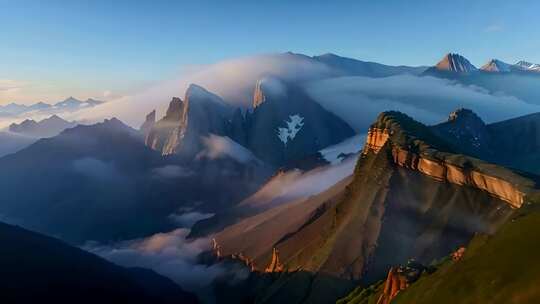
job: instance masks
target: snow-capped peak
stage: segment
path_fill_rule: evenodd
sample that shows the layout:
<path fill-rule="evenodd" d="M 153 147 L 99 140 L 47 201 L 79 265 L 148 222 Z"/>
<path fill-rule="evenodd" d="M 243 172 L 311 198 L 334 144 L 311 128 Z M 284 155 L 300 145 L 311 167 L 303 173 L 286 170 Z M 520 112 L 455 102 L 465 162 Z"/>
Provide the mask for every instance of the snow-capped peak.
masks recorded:
<path fill-rule="evenodd" d="M 540 72 L 540 64 L 537 64 L 525 61 L 520 61 L 514 65 L 516 66 L 516 67 L 522 70 Z"/>

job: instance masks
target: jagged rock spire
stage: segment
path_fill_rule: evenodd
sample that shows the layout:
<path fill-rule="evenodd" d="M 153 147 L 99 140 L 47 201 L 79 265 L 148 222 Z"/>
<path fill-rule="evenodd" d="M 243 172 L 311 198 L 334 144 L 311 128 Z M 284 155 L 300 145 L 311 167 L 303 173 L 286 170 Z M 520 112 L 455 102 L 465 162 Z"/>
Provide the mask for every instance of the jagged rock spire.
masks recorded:
<path fill-rule="evenodd" d="M 280 262 L 279 257 L 279 251 L 274 247 L 272 252 L 272 256 L 270 264 L 266 267 L 265 272 L 270 273 L 278 272 L 282 272 L 283 270 L 283 266 Z"/>

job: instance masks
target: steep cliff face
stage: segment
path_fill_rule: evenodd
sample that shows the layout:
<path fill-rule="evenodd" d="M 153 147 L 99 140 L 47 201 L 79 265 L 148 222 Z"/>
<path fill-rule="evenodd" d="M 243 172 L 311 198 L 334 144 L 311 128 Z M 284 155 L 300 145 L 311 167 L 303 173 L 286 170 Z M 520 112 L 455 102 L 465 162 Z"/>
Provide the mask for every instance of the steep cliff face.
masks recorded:
<path fill-rule="evenodd" d="M 139 129 L 141 132 L 145 141 L 145 143 L 148 136 L 148 135 L 154 126 L 156 122 L 156 111 L 154 110 L 148 114 L 147 115 L 144 122 L 140 127 Z"/>
<path fill-rule="evenodd" d="M 148 132 L 148 134 L 145 138 L 146 145 L 154 150 L 159 151 L 164 155 L 171 154 L 177 143 L 180 130 L 182 126 L 182 118 L 185 106 L 185 104 L 179 97 L 173 97 L 170 103 L 165 116 L 155 124 Z"/>
<path fill-rule="evenodd" d="M 462 56 L 458 54 L 448 53 L 434 66 L 427 69 L 424 73 L 428 75 L 436 75 L 441 73 L 446 74 L 468 74 L 477 71 L 477 68 L 469 62 L 469 60 Z"/>
<path fill-rule="evenodd" d="M 404 147 L 390 143 L 391 147 L 392 160 L 395 164 L 405 168 L 414 170 L 426 175 L 439 181 L 462 185 L 470 186 L 484 191 L 497 198 L 506 201 L 513 207 L 518 208 L 523 204 L 525 195 L 523 186 L 533 186 L 530 182 L 506 169 L 494 166 L 479 160 L 465 157 L 458 159 L 452 154 L 437 151 L 432 148 L 425 147 L 422 149 L 430 149 L 429 153 L 419 153 Z M 365 154 L 372 152 L 377 154 L 389 138 L 389 130 L 385 129 L 370 128 L 365 148 L 363 152 Z"/>
<path fill-rule="evenodd" d="M 274 77 L 267 77 L 256 82 L 253 100 L 253 109 L 243 117 L 236 115 L 232 120 L 232 129 L 229 136 L 234 140 L 243 144 L 262 160 L 277 166 L 281 166 L 291 161 L 311 155 L 325 147 L 338 143 L 354 134 L 352 128 L 340 118 L 326 110 L 304 92 L 302 88 Z"/>
<path fill-rule="evenodd" d="M 352 180 L 330 199 L 317 204 L 312 201 L 309 205 L 287 205 L 264 212 L 266 219 L 261 222 L 262 215 L 256 216 L 223 232 L 218 237 L 223 253 L 242 252 L 253 259 L 255 269 L 263 270 L 273 258 L 274 247 L 279 253 L 279 260 L 285 272 L 302 270 L 314 274 L 314 282 L 324 277 L 363 281 L 368 284 L 383 279 L 391 267 L 404 264 L 412 258 L 425 265 L 448 254 L 466 243 L 477 233 L 493 234 L 526 200 L 530 192 L 534 191 L 534 181 L 502 167 L 460 154 L 427 127 L 398 112 L 387 112 L 380 115 L 369 131 L 365 148 L 358 160 Z M 307 217 L 305 211 L 300 218 L 287 208 L 307 208 L 313 208 Z M 306 294 L 306 299 L 315 300 L 315 290 Z M 279 219 L 278 224 L 272 225 L 270 219 Z M 296 223 L 289 226 L 282 223 Z"/>
<path fill-rule="evenodd" d="M 211 134 L 222 135 L 226 133 L 227 117 L 231 114 L 231 109 L 224 103 L 220 97 L 207 91 L 202 87 L 195 85 L 191 85 L 186 92 L 184 101 L 175 97 L 171 102 L 164 118 L 159 121 L 151 128 L 146 139 L 146 144 L 153 149 L 159 151 L 164 155 L 177 154 L 188 157 L 192 157 L 200 151 L 202 146 L 202 137 Z"/>
<path fill-rule="evenodd" d="M 352 128 L 340 118 L 325 109 L 312 99 L 299 87 L 276 78 L 268 77 L 257 81 L 253 95 L 253 107 L 244 113 L 239 109 L 235 110 L 216 95 L 197 85 L 190 85 L 183 100 L 174 97 L 164 118 L 153 125 L 149 122 L 145 123 L 143 132 L 149 129 L 146 139 L 146 144 L 153 149 L 159 151 L 164 155 L 175 154 L 189 158 L 197 155 L 205 147 L 201 140 L 210 134 L 226 136 L 251 151 L 256 157 L 273 166 L 280 167 L 315 154 L 321 149 L 338 143 L 354 135 Z"/>

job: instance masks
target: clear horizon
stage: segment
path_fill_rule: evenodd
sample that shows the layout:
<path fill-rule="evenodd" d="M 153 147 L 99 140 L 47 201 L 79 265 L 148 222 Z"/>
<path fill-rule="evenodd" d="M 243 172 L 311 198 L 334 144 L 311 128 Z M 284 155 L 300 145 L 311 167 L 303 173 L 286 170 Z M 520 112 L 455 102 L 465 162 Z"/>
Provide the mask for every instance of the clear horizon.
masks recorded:
<path fill-rule="evenodd" d="M 93 98 L 109 100 L 175 77 L 189 67 L 212 64 L 223 60 L 265 53 L 280 53 L 289 51 L 310 56 L 331 53 L 346 57 L 392 65 L 434 65 L 445 53 L 454 52 L 463 55 L 478 67 L 493 58 L 512 63 L 522 60 L 539 63 L 540 40 L 530 38 L 537 36 L 540 20 L 534 14 L 540 10 L 540 2 L 524 1 L 518 4 L 501 1 L 453 1 L 451 5 L 429 1 L 410 3 L 389 0 L 383 4 L 366 1 L 342 1 L 339 5 L 318 1 L 268 1 L 256 4 L 248 1 L 229 3 L 222 1 L 175 2 L 171 1 L 144 2 L 140 1 L 94 1 L 90 4 L 79 1 L 53 1 L 44 5 L 37 1 L 0 1 L 4 9 L 0 13 L 6 35 L 2 38 L 6 46 L 0 50 L 0 104 L 15 103 L 55 102 L 73 96 L 79 99 Z"/>

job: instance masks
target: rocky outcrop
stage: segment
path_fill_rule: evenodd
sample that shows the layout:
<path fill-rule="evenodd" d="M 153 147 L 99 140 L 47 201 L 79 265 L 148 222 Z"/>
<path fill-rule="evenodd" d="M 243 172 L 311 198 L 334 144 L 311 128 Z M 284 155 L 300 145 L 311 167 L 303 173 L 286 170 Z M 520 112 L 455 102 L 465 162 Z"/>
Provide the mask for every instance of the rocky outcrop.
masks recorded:
<path fill-rule="evenodd" d="M 461 73 L 468 73 L 474 71 L 476 71 L 476 67 L 469 62 L 466 58 L 458 54 L 448 53 L 435 65 L 436 70 L 445 71 Z"/>
<path fill-rule="evenodd" d="M 148 114 L 147 115 L 145 119 L 145 122 L 141 125 L 140 130 L 146 142 L 146 139 L 151 130 L 154 126 L 156 122 L 156 111 L 154 110 Z"/>
<path fill-rule="evenodd" d="M 145 142 L 147 146 L 155 150 L 159 151 L 164 155 L 172 154 L 176 149 L 184 121 L 185 104 L 179 97 L 173 97 L 170 103 L 165 116 L 155 124 L 149 131 L 145 139 Z"/>
<path fill-rule="evenodd" d="M 397 295 L 400 291 L 404 290 L 408 287 L 409 283 L 407 281 L 406 277 L 401 274 L 401 270 L 398 266 L 397 268 L 392 267 L 389 271 L 386 279 L 383 291 L 378 300 L 376 304 L 389 304 Z"/>
<path fill-rule="evenodd" d="M 485 72 L 489 72 L 493 73 L 498 72 L 511 72 L 513 67 L 509 64 L 496 59 L 493 59 L 481 67 L 481 70 Z"/>
<path fill-rule="evenodd" d="M 279 258 L 279 251 L 274 247 L 272 251 L 272 255 L 271 260 L 269 264 L 265 269 L 265 272 L 268 273 L 283 272 L 284 270 L 283 266 L 280 261 Z"/>
<path fill-rule="evenodd" d="M 265 100 L 265 96 L 263 92 L 262 85 L 262 81 L 260 80 L 259 79 L 256 83 L 253 96 L 253 105 L 252 103 L 253 108 L 255 108 L 262 104 Z"/>
<path fill-rule="evenodd" d="M 451 257 L 454 262 L 460 261 L 463 257 L 466 251 L 466 249 L 465 247 L 461 247 L 456 250 L 456 251 L 452 253 Z"/>
<path fill-rule="evenodd" d="M 405 266 L 391 267 L 388 273 L 387 277 L 385 281 L 383 290 L 377 301 L 377 304 L 390 304 L 393 299 L 402 291 L 409 287 L 409 285 L 415 282 L 426 268 L 420 264 L 411 261 Z"/>
<path fill-rule="evenodd" d="M 481 118 L 472 111 L 468 109 L 461 108 L 453 112 L 449 116 L 448 121 L 430 127 L 431 130 L 438 136 L 451 144 L 456 151 L 460 151 L 460 153 L 472 156 L 486 160 L 492 160 L 494 157 L 494 152 L 491 146 L 491 135 L 487 126 Z"/>
<path fill-rule="evenodd" d="M 218 135 L 225 135 L 230 109 L 221 98 L 199 86 L 191 84 L 187 90 L 183 102 L 180 98 L 174 97 L 170 104 L 165 117 L 156 123 L 149 133 L 146 139 L 146 144 L 153 149 L 159 151 L 164 155 L 177 154 L 187 157 L 194 157 L 203 148 L 202 137 L 207 136 L 211 133 Z"/>
<path fill-rule="evenodd" d="M 509 170 L 461 155 L 457 156 L 451 153 L 439 151 L 434 147 L 418 138 L 412 138 L 404 132 L 394 129 L 401 127 L 395 124 L 391 128 L 381 128 L 373 125 L 369 130 L 368 135 L 363 153 L 378 153 L 383 146 L 388 143 L 391 147 L 392 158 L 394 163 L 402 167 L 416 171 L 442 182 L 447 182 L 459 185 L 466 185 L 487 192 L 491 195 L 506 202 L 515 208 L 519 208 L 523 204 L 526 192 L 515 184 L 520 177 Z M 400 138 L 401 144 L 392 139 L 392 134 Z M 457 114 L 451 116 L 450 120 L 455 121 L 459 119 Z M 385 120 L 383 116 L 379 118 Z"/>
<path fill-rule="evenodd" d="M 389 133 L 386 129 L 382 129 L 370 128 L 368 131 L 368 133 L 363 151 L 364 154 L 370 151 L 372 151 L 376 153 L 378 153 L 380 149 L 384 146 L 389 137 Z"/>

